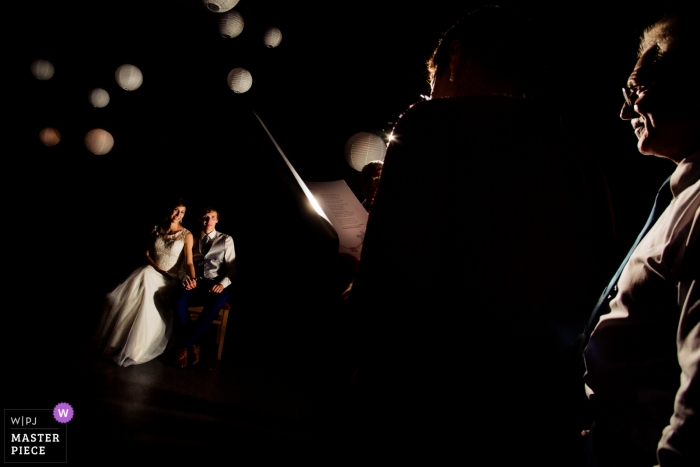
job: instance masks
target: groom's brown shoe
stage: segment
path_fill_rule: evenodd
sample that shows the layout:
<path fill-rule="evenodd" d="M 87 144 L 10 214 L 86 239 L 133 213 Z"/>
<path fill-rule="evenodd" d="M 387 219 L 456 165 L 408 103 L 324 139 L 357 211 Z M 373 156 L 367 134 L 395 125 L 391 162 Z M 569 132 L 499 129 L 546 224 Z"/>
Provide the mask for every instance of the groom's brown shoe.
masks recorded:
<path fill-rule="evenodd" d="M 192 348 L 193 357 L 192 360 L 192 365 L 196 365 L 200 360 L 200 346 L 198 345 L 193 345 Z"/>
<path fill-rule="evenodd" d="M 184 368 L 187 366 L 188 360 L 188 355 L 187 351 L 184 347 L 183 349 L 179 349 L 176 354 L 176 360 L 175 358 L 176 365 L 180 368 Z"/>

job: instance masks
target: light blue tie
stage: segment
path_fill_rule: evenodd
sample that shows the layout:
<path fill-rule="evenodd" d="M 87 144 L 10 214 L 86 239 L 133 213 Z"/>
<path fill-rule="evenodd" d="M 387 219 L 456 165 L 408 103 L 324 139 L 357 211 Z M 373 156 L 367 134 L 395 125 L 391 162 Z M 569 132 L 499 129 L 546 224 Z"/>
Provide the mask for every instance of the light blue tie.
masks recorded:
<path fill-rule="evenodd" d="M 626 265 L 635 249 L 646 234 L 673 199 L 673 195 L 670 188 L 670 176 L 661 187 L 657 193 L 651 213 L 647 221 L 630 250 L 599 299 L 588 321 L 584 332 L 580 350 L 583 352 L 589 340 L 591 334 L 598 322 L 601 315 L 607 307 L 609 302 L 617 295 L 617 283 L 622 271 Z"/>

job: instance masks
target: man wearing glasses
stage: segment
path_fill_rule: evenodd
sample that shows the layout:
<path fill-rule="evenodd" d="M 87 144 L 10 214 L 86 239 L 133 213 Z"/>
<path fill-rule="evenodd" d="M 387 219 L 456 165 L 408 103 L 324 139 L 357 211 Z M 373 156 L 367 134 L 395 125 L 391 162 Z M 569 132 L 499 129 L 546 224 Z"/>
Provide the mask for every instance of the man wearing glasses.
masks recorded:
<path fill-rule="evenodd" d="M 619 117 L 632 123 L 640 153 L 669 159 L 678 166 L 660 191 L 650 220 L 596 308 L 585 335 L 586 391 L 592 404 L 595 421 L 587 437 L 586 453 L 588 466 L 700 466 L 700 290 L 698 249 L 700 245 L 700 93 L 687 91 L 688 80 L 693 80 L 700 51 L 697 15 L 674 15 L 663 19 L 646 30 L 641 41 L 638 61 L 623 91 L 625 100 Z"/>

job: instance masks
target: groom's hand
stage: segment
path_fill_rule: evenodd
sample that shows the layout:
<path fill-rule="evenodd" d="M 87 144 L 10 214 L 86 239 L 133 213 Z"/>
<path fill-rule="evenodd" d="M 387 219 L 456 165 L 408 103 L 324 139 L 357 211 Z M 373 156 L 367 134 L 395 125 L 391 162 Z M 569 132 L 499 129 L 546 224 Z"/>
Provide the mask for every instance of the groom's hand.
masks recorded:
<path fill-rule="evenodd" d="M 188 278 L 185 278 L 182 284 L 184 289 L 186 290 L 190 290 L 195 288 L 196 286 L 196 279 L 191 278 L 187 277 Z"/>
<path fill-rule="evenodd" d="M 210 290 L 210 292 L 215 293 L 220 293 L 224 290 L 224 286 L 220 284 L 215 284 Z"/>

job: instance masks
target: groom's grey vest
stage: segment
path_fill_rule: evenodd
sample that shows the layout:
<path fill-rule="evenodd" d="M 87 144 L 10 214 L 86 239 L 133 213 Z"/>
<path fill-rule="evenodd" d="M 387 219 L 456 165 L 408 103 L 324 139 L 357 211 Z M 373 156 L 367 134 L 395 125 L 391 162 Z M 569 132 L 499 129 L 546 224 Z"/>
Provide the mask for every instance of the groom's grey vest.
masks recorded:
<path fill-rule="evenodd" d="M 213 240 L 209 252 L 205 255 L 201 255 L 201 239 L 199 239 L 195 251 L 195 266 L 197 277 L 202 277 L 213 280 L 226 274 L 225 251 L 225 242 L 227 235 L 221 234 Z"/>

